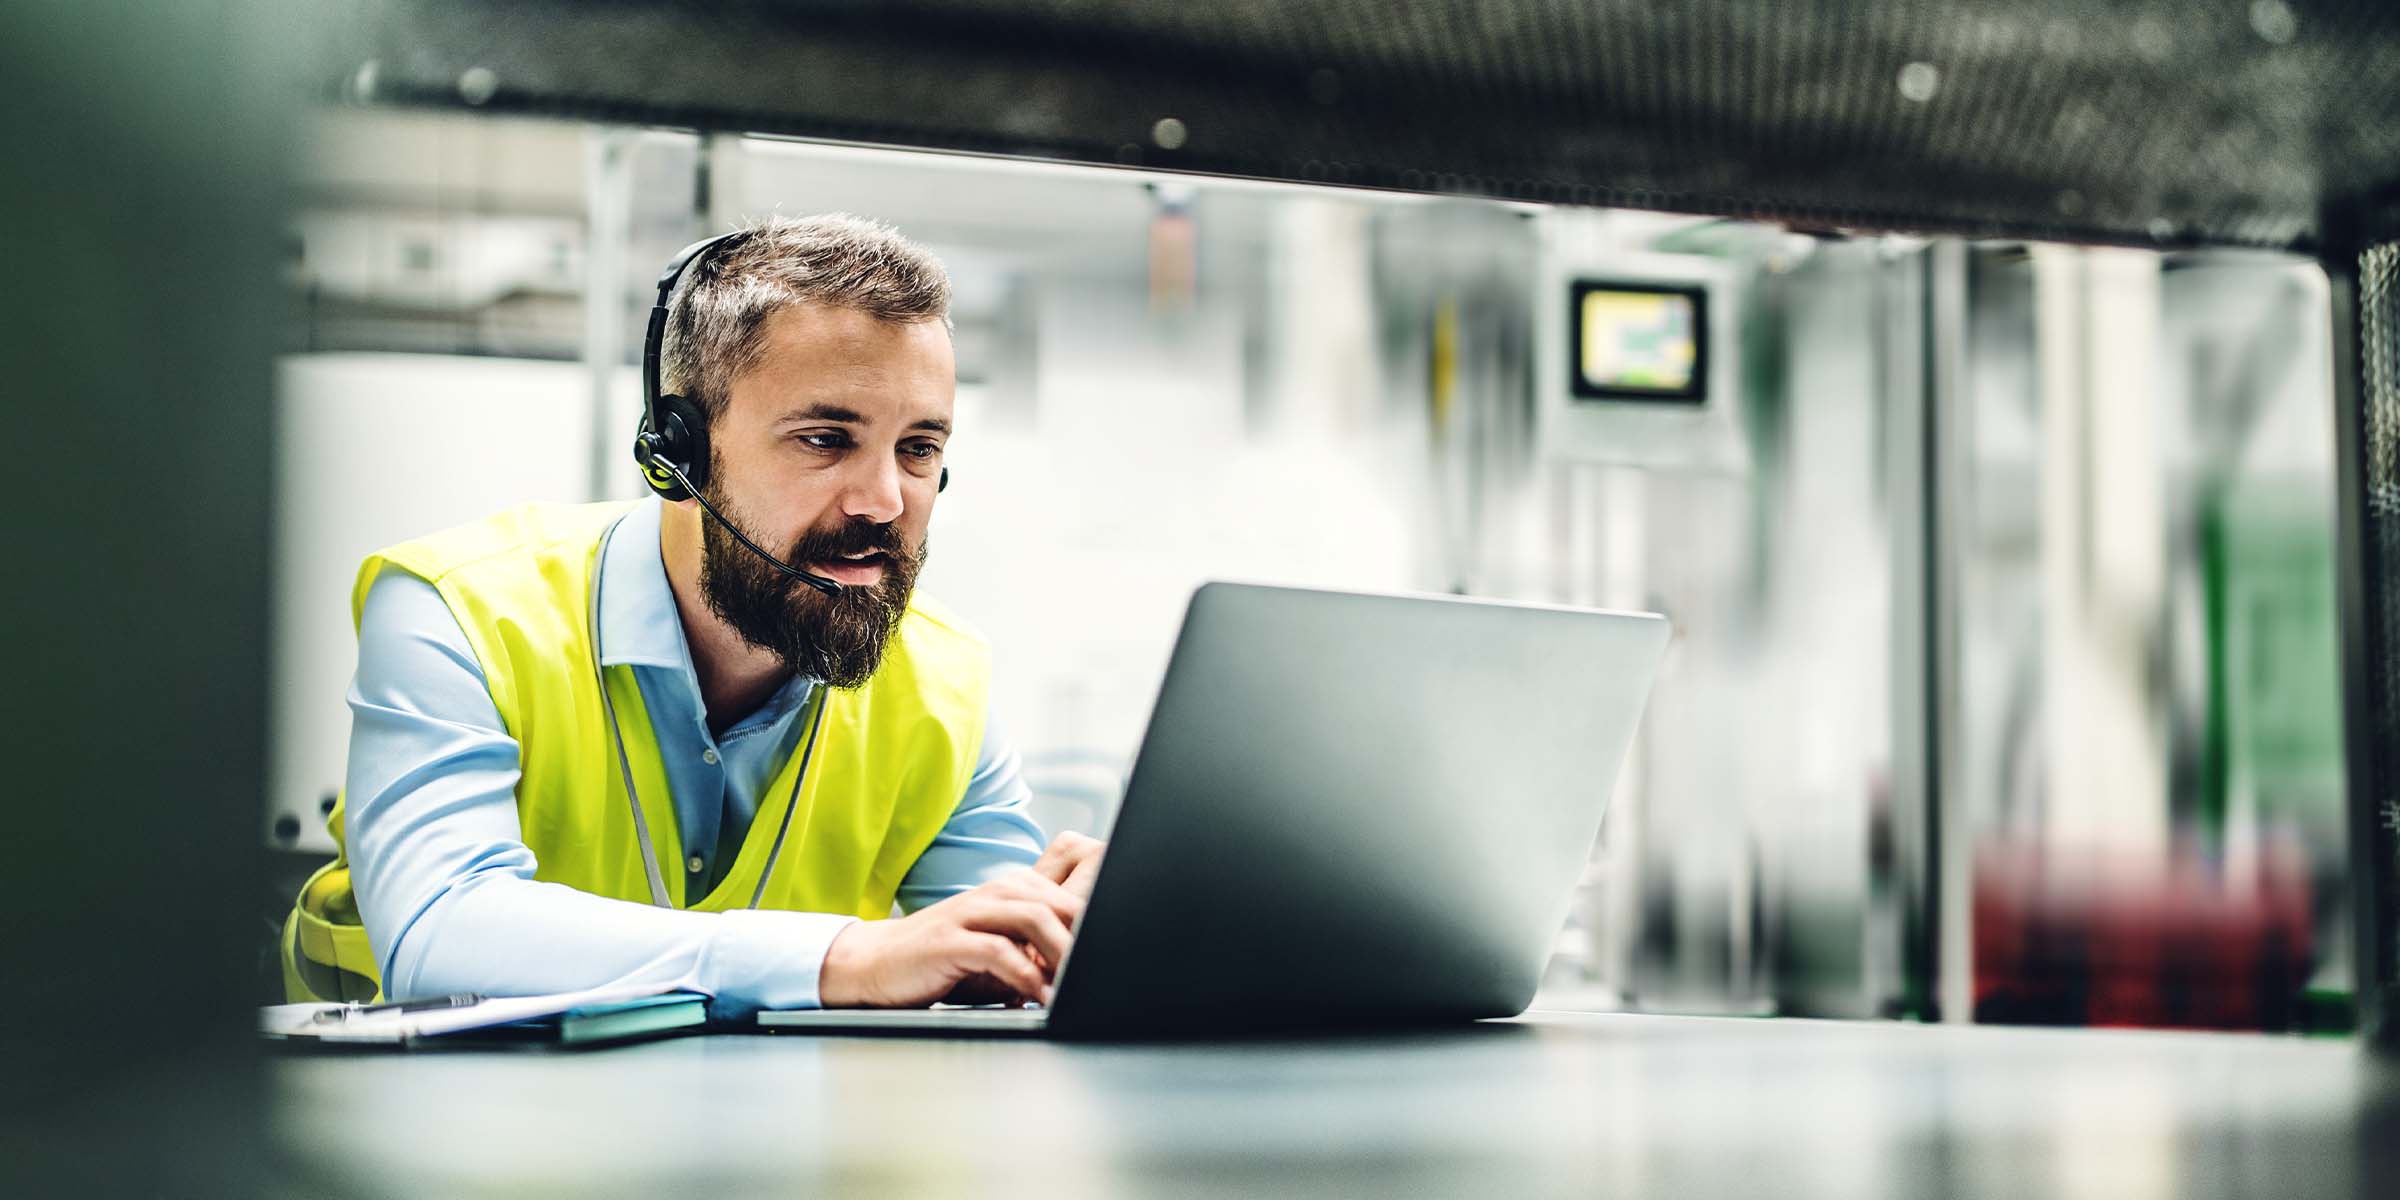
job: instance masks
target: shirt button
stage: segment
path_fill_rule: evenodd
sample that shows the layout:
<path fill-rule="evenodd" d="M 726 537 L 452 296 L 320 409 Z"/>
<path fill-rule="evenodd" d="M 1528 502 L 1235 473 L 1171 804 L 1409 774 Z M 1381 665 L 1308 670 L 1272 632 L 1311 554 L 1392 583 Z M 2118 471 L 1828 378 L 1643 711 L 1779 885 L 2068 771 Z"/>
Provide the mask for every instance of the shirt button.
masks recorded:
<path fill-rule="evenodd" d="M 717 751 L 713 748 L 708 748 L 703 750 L 702 758 L 704 762 L 710 765 L 716 765 L 720 762 L 720 757 Z"/>
<path fill-rule="evenodd" d="M 706 864 L 703 857 L 695 854 L 687 858 L 687 871 L 692 874 L 699 874 L 705 870 Z"/>

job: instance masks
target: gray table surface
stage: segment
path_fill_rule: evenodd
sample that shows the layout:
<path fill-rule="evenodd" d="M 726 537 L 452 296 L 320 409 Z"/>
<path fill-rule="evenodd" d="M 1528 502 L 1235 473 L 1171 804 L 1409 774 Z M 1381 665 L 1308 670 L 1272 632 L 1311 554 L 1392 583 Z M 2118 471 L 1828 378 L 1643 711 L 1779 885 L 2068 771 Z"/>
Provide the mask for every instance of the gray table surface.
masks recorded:
<path fill-rule="evenodd" d="M 2030 1029 L 1537 1012 L 1515 1021 L 1419 1035 L 1148 1045 L 1069 1045 L 1036 1041 L 720 1034 L 580 1052 L 454 1051 L 412 1055 L 278 1056 L 271 1064 L 274 1142 L 296 1191 L 404 1195 L 1256 1195 L 2061 1196 L 2098 1198 L 2400 1196 L 2400 1074 L 2347 1041 L 2216 1034 Z"/>

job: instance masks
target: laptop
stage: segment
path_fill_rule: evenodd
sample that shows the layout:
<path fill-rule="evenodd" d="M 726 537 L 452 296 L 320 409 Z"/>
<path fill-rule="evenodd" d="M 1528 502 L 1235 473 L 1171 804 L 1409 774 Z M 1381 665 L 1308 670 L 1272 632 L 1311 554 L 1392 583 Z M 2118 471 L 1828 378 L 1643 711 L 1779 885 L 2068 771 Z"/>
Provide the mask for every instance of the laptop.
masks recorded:
<path fill-rule="evenodd" d="M 1661 616 L 1466 598 L 1376 594 L 1210 582 L 1192 597 L 1097 878 L 1047 1009 L 980 1008 L 768 1010 L 756 1018 L 765 1029 L 840 1032 L 1010 1033 L 1105 1039 L 1206 1036 L 1296 1029 L 1434 1025 L 1518 1015 L 1532 1000 L 1670 636 Z"/>

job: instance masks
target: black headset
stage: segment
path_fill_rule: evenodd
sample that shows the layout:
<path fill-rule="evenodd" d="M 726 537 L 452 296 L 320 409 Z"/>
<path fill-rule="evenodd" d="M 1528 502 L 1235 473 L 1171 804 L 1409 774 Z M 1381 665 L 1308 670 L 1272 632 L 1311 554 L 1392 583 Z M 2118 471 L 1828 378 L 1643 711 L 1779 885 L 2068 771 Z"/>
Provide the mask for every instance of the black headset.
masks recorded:
<path fill-rule="evenodd" d="M 786 563 L 757 545 L 713 507 L 701 492 L 707 481 L 710 463 L 706 418 L 697 405 L 680 394 L 661 394 L 661 356 L 672 294 L 684 272 L 719 248 L 746 239 L 751 231 L 739 230 L 694 242 L 677 253 L 659 277 L 657 297 L 647 322 L 642 364 L 644 408 L 633 449 L 646 484 L 665 501 L 695 499 L 746 548 L 786 574 L 828 595 L 838 595 L 843 584 Z M 936 491 L 946 490 L 949 472 L 943 467 Z"/>

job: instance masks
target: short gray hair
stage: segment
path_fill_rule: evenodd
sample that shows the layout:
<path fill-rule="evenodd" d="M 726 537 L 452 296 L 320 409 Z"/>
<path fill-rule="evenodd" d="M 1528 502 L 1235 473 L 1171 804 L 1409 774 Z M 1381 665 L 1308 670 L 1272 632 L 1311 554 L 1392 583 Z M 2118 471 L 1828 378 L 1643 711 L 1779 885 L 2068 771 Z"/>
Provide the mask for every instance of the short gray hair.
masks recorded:
<path fill-rule="evenodd" d="M 772 218 L 744 226 L 739 239 L 718 247 L 688 269 L 673 298 L 662 348 L 661 389 L 693 400 L 711 426 L 726 404 L 733 380 L 756 365 L 764 350 L 763 326 L 769 315 L 796 304 L 810 303 L 862 312 L 896 324 L 948 319 L 951 293 L 947 272 L 935 257 L 882 223 L 838 213 L 800 218 Z"/>

